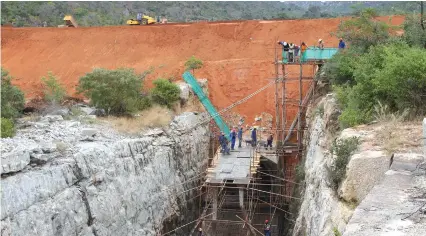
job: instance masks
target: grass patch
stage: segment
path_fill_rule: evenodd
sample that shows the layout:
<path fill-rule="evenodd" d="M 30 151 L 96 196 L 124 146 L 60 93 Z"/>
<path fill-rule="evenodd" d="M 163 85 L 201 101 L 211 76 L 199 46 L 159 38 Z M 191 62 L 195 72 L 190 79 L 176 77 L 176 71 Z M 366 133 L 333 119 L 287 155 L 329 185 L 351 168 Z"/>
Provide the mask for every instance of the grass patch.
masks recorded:
<path fill-rule="evenodd" d="M 405 120 L 406 120 L 409 115 L 409 109 L 406 109 L 401 112 L 391 112 L 390 107 L 389 109 L 388 105 L 384 105 L 379 101 L 378 100 L 378 104 L 374 106 L 374 114 L 373 116 L 375 120 L 382 123 L 385 122 L 401 122 Z"/>
<path fill-rule="evenodd" d="M 402 124 L 402 122 L 406 120 L 410 114 L 409 109 L 405 109 L 404 111 L 400 112 L 392 112 L 387 105 L 383 105 L 379 102 L 374 108 L 374 119 L 380 123 L 384 125 L 377 133 L 377 139 L 375 140 L 376 144 L 379 144 L 385 151 L 388 155 L 395 153 L 398 149 L 400 147 L 406 143 L 410 143 L 413 141 L 407 140 L 403 140 L 403 137 L 399 128 Z"/>
<path fill-rule="evenodd" d="M 85 116 L 81 118 L 80 121 L 84 124 L 95 124 L 99 123 L 99 120 L 98 119 Z"/>
<path fill-rule="evenodd" d="M 15 134 L 15 127 L 13 121 L 13 120 L 1 117 L 1 130 L 0 137 L 2 138 L 13 137 Z"/>
<path fill-rule="evenodd" d="M 115 129 L 120 132 L 125 133 L 134 134 L 138 133 L 142 130 L 147 128 L 162 127 L 167 126 L 172 121 L 173 113 L 169 109 L 156 105 L 148 109 L 141 112 L 140 115 L 133 118 L 125 117 L 110 117 L 100 119 L 103 120 L 110 124 Z"/>
<path fill-rule="evenodd" d="M 23 117 L 22 118 L 23 121 L 34 122 L 36 122 L 40 120 L 40 115 L 36 113 L 31 113 Z"/>
<path fill-rule="evenodd" d="M 72 115 L 74 116 L 78 116 L 86 114 L 79 108 L 81 107 L 73 106 L 70 110 Z"/>
<path fill-rule="evenodd" d="M 341 236 L 342 235 L 337 228 L 338 227 L 333 227 L 333 235 L 336 236 Z"/>

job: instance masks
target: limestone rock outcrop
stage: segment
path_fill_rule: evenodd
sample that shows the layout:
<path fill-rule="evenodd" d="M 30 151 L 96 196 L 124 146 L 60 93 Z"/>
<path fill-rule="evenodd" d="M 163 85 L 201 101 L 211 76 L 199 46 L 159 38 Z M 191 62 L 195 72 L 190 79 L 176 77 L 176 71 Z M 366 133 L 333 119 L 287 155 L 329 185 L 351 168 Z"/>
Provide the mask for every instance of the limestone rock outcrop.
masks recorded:
<path fill-rule="evenodd" d="M 309 117 L 310 123 L 307 136 L 305 164 L 305 186 L 302 196 L 302 200 L 293 231 L 293 236 L 306 235 L 317 235 L 321 236 L 334 235 L 338 232 L 345 236 L 380 235 L 426 235 L 426 220 L 424 203 L 426 199 L 426 164 L 425 153 L 419 150 L 418 145 L 413 142 L 401 148 L 402 152 L 395 152 L 391 153 L 384 147 L 381 135 L 387 127 L 379 125 L 365 125 L 346 129 L 336 136 L 333 126 L 339 114 L 334 96 L 329 94 L 316 106 L 324 108 L 322 112 L 312 112 L 313 116 Z M 346 169 L 346 175 L 336 192 L 332 187 L 329 174 L 334 158 L 330 153 L 331 143 L 335 137 L 339 139 L 345 139 L 355 137 L 359 138 L 359 144 L 356 150 L 349 159 Z M 406 130 L 416 130 L 416 137 L 409 133 L 408 137 L 412 140 L 420 139 L 421 126 L 408 126 Z M 396 135 L 407 135 L 400 133 Z"/>
<path fill-rule="evenodd" d="M 193 197 L 196 191 L 187 191 L 199 185 L 198 180 L 207 163 L 209 136 L 207 126 L 192 127 L 204 117 L 191 113 L 185 113 L 174 119 L 167 129 L 147 131 L 147 135 L 127 136 L 99 124 L 88 124 L 49 117 L 26 125 L 27 128 L 20 130 L 14 138 L 2 140 L 1 152 L 2 156 L 1 203 L 1 235 L 154 235 L 160 232 L 166 222 L 184 223 L 197 216 L 188 212 L 189 199 Z M 91 137 L 90 141 L 86 140 L 87 135 Z"/>

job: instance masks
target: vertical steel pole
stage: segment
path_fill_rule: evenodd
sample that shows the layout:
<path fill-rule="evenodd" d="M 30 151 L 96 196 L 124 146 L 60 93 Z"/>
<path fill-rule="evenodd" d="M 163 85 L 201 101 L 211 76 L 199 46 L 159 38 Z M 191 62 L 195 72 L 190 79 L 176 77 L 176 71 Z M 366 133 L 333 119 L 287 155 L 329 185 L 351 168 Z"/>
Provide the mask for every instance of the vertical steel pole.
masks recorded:
<path fill-rule="evenodd" d="M 278 95 L 279 89 L 278 85 L 279 81 L 279 77 L 278 60 L 277 46 L 278 45 L 274 44 L 275 45 L 274 49 L 275 53 L 275 101 L 276 117 L 275 115 L 276 123 L 276 136 L 278 141 L 280 137 L 280 130 L 279 132 L 280 126 L 280 122 L 279 113 L 280 115 L 279 108 L 279 99 Z"/>
<path fill-rule="evenodd" d="M 298 129 L 297 133 L 298 145 L 298 151 L 300 155 L 302 140 L 301 130 L 302 128 L 302 110 L 303 94 L 303 90 L 302 77 L 303 69 L 302 64 L 300 64 L 300 68 L 299 85 L 299 106 L 298 111 L 299 109 L 298 116 Z M 299 157 L 300 159 L 300 156 Z"/>

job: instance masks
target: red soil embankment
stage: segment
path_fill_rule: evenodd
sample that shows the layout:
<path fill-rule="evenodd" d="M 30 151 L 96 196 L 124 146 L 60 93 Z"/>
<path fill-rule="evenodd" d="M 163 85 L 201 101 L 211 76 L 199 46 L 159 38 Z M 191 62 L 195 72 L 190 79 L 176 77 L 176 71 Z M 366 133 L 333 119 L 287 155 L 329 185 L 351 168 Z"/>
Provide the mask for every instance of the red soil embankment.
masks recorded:
<path fill-rule="evenodd" d="M 195 72 L 197 78 L 207 78 L 209 82 L 209 95 L 213 103 L 219 110 L 252 93 L 270 81 L 274 76 L 274 49 L 277 39 L 298 44 L 303 40 L 309 45 L 315 44 L 320 37 L 324 40 L 326 47 L 337 47 L 338 41 L 329 33 L 335 31 L 341 19 L 315 19 L 309 20 L 262 21 L 248 21 L 165 25 L 70 28 L 1 28 L 2 65 L 15 78 L 14 83 L 23 89 L 28 99 L 37 97 L 42 90 L 40 77 L 47 75 L 47 71 L 52 71 L 66 87 L 69 93 L 74 94 L 79 78 L 96 67 L 110 68 L 127 67 L 133 68 L 138 72 L 142 72 L 154 66 L 156 71 L 147 78 L 147 86 L 152 87 L 151 81 L 160 76 L 166 77 L 173 76 L 180 79 L 184 69 L 184 63 L 190 56 L 194 55 L 204 61 L 204 67 Z M 236 107 L 234 111 L 247 116 L 251 120 L 255 115 L 265 111 L 274 115 L 274 88 L 272 87 Z M 290 96 L 298 97 L 297 83 L 288 86 Z M 403 17 L 394 16 L 391 24 L 401 24 Z M 290 75 L 297 76 L 298 66 L 290 70 Z M 288 119 L 292 119 L 294 112 L 290 111 L 287 115 Z M 306 67 L 306 74 L 312 70 Z"/>

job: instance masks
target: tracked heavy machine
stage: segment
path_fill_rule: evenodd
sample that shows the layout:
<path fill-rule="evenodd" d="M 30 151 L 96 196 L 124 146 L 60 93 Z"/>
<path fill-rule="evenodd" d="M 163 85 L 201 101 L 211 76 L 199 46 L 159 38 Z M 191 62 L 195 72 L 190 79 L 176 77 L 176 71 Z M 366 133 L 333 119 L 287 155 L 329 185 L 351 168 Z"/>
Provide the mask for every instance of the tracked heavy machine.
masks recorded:
<path fill-rule="evenodd" d="M 78 27 L 78 25 L 72 15 L 65 15 L 63 21 L 64 19 L 65 25 L 65 27 Z"/>
<path fill-rule="evenodd" d="M 129 25 L 148 25 L 152 24 L 161 23 L 159 24 L 167 23 L 167 19 L 163 18 L 160 21 L 160 17 L 158 17 L 154 18 L 147 15 L 141 14 L 143 13 L 138 13 L 137 15 L 137 19 L 135 20 L 133 19 L 127 20 L 126 24 Z"/>

